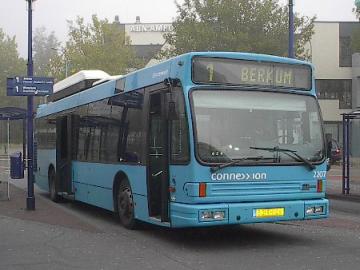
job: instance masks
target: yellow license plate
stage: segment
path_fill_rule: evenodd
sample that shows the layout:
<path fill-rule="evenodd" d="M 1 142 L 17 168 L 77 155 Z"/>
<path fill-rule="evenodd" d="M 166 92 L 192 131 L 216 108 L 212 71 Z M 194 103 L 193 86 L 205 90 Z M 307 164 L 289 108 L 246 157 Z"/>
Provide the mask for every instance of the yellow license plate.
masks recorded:
<path fill-rule="evenodd" d="M 255 217 L 260 218 L 277 217 L 281 217 L 285 215 L 285 209 L 283 208 L 270 208 L 266 209 L 256 209 L 255 212 Z"/>

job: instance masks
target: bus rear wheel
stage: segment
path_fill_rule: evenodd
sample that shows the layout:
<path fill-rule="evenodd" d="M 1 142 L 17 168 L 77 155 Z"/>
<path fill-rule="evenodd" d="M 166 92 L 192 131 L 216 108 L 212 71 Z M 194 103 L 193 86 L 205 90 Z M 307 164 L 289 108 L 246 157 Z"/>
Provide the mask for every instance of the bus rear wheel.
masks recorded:
<path fill-rule="evenodd" d="M 131 229 L 135 229 L 137 224 L 135 219 L 134 210 L 134 206 L 133 197 L 130 185 L 127 180 L 123 180 L 119 187 L 118 193 L 117 200 L 118 215 L 121 223 L 125 228 Z"/>
<path fill-rule="evenodd" d="M 56 175 L 55 170 L 51 169 L 49 173 L 49 178 L 48 176 L 49 182 L 49 187 L 50 199 L 55 202 L 59 202 L 60 198 L 57 192 L 56 179 Z"/>

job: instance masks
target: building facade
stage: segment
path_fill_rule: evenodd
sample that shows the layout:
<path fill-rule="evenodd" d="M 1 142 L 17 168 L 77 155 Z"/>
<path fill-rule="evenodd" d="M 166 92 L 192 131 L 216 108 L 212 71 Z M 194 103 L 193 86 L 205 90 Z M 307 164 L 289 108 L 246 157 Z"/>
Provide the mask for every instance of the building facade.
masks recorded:
<path fill-rule="evenodd" d="M 139 16 L 136 17 L 135 23 L 128 23 L 124 24 L 120 23 L 118 15 L 117 17 L 116 15 L 114 23 L 118 25 L 120 29 L 122 29 L 130 39 L 132 47 L 133 47 L 137 56 L 146 62 L 148 62 L 161 50 L 165 43 L 164 34 L 171 32 L 173 29 L 172 23 L 142 23 Z"/>
<path fill-rule="evenodd" d="M 315 22 L 315 33 L 312 38 L 309 47 L 311 55 L 311 60 L 315 67 L 315 74 L 317 91 L 324 121 L 325 121 L 325 134 L 331 134 L 332 138 L 338 141 L 342 144 L 342 114 L 353 111 L 360 107 L 360 54 L 354 53 L 351 47 L 351 41 L 354 31 L 360 30 L 360 22 Z M 358 125 L 356 121 L 352 125 L 351 135 L 354 139 L 359 136 Z M 351 147 L 352 155 L 360 156 L 360 150 L 356 143 L 352 143 Z"/>

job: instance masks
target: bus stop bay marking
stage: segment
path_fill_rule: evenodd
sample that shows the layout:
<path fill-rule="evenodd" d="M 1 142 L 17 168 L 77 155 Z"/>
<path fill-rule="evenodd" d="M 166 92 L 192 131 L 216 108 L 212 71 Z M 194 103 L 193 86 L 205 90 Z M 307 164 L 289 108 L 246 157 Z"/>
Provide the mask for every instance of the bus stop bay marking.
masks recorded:
<path fill-rule="evenodd" d="M 232 181 L 251 180 L 266 180 L 267 178 L 267 174 L 265 173 L 255 172 L 257 173 L 215 173 L 211 174 L 211 179 L 215 181 Z"/>

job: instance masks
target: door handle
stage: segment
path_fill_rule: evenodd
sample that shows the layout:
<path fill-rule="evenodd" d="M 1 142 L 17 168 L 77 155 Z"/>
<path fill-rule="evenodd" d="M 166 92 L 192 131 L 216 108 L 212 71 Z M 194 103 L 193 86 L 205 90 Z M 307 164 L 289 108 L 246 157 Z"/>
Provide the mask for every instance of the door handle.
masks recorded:
<path fill-rule="evenodd" d="M 164 171 L 160 171 L 154 174 L 152 174 L 152 177 L 156 177 L 162 174 L 163 172 Z"/>

